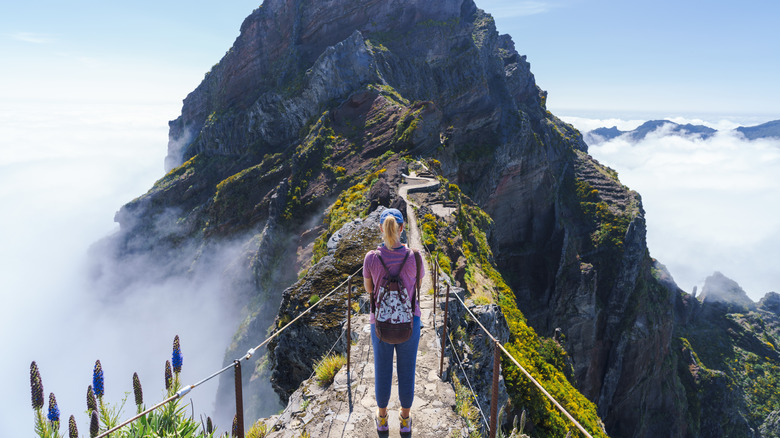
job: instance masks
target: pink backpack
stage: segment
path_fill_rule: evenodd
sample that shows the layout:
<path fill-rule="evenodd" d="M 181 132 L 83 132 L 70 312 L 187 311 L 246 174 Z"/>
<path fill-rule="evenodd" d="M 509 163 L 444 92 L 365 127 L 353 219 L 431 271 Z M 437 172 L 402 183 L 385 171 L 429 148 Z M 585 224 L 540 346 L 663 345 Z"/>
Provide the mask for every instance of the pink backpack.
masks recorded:
<path fill-rule="evenodd" d="M 411 299 L 401 280 L 400 276 L 409 254 L 408 250 L 396 274 L 392 275 L 378 252 L 376 254 L 385 271 L 385 275 L 380 281 L 371 297 L 371 308 L 375 316 L 375 329 L 377 336 L 381 341 L 391 344 L 399 344 L 408 340 L 411 336 L 413 329 L 413 320 L 416 301 L 419 301 L 419 284 L 420 269 L 422 261 L 418 251 L 412 249 L 417 263 L 417 274 L 414 292 Z"/>

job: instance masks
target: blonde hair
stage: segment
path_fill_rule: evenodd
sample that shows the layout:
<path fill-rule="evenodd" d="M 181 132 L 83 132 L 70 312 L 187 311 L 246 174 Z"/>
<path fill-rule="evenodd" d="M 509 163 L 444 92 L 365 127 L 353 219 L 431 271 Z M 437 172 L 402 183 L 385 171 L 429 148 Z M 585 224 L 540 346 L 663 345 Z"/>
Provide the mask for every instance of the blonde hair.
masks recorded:
<path fill-rule="evenodd" d="M 385 245 L 388 249 L 393 249 L 396 244 L 400 242 L 400 226 L 392 215 L 388 215 L 385 219 L 382 225 L 382 237 L 384 241 Z"/>

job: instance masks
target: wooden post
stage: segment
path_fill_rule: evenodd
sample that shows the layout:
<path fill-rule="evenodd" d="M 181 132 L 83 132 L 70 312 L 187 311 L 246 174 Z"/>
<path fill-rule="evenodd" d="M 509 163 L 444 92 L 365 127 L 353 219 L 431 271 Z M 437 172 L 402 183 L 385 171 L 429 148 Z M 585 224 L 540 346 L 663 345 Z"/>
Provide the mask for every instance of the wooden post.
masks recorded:
<path fill-rule="evenodd" d="M 433 269 L 434 267 L 433 278 L 433 312 L 434 320 L 435 322 L 436 310 L 437 306 L 438 284 L 438 266 L 437 259 L 434 258 L 432 261 Z M 432 254 L 432 258 L 434 257 Z"/>
<path fill-rule="evenodd" d="M 244 421 L 243 408 L 242 385 L 242 374 L 240 360 L 234 360 L 235 384 L 236 407 L 237 427 L 237 434 L 238 438 L 244 438 Z"/>
<path fill-rule="evenodd" d="M 442 327 L 441 349 L 440 368 L 439 377 L 441 378 L 443 374 L 443 364 L 444 360 L 445 346 L 447 335 L 448 306 L 450 289 L 450 285 L 448 283 L 447 285 L 445 303 L 444 319 Z"/>
<path fill-rule="evenodd" d="M 348 298 L 347 307 L 347 321 L 346 340 L 347 344 L 346 348 L 347 360 L 347 374 L 349 377 L 350 369 L 351 338 L 351 294 L 352 290 L 351 283 L 352 277 L 349 277 L 347 285 L 347 294 Z"/>
<path fill-rule="evenodd" d="M 495 340 L 494 347 L 494 356 L 492 390 L 490 414 L 489 438 L 496 438 L 497 424 L 498 400 L 498 392 L 500 369 L 499 367 L 500 363 L 500 352 L 498 340 Z"/>

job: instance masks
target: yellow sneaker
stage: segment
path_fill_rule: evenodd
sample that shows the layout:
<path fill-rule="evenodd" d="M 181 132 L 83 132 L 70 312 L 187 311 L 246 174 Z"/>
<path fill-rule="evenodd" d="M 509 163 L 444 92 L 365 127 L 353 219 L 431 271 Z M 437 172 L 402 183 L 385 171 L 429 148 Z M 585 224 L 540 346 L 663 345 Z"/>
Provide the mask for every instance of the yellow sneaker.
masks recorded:
<path fill-rule="evenodd" d="M 388 417 L 387 415 L 383 416 L 380 416 L 378 412 L 375 415 L 375 420 L 377 431 L 382 432 L 388 431 L 389 427 L 388 426 Z"/>
<path fill-rule="evenodd" d="M 404 418 L 399 416 L 400 422 L 400 432 L 403 433 L 411 433 L 412 427 L 412 421 L 411 417 Z"/>

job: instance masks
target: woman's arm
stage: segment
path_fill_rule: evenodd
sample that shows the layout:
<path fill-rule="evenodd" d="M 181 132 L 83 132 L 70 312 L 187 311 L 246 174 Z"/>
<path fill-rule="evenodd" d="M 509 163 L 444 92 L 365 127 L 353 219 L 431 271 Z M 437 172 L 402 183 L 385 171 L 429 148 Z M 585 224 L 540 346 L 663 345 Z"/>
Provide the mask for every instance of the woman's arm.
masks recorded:
<path fill-rule="evenodd" d="M 368 293 L 370 296 L 373 292 L 373 290 L 374 286 L 372 278 L 368 277 L 369 278 L 364 277 L 364 287 L 365 289 Z"/>

